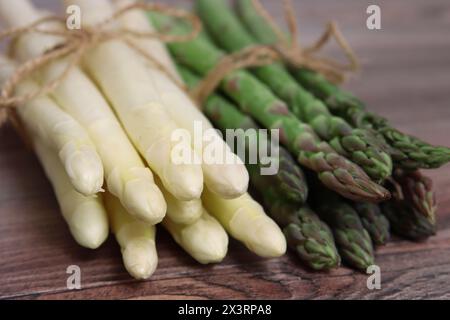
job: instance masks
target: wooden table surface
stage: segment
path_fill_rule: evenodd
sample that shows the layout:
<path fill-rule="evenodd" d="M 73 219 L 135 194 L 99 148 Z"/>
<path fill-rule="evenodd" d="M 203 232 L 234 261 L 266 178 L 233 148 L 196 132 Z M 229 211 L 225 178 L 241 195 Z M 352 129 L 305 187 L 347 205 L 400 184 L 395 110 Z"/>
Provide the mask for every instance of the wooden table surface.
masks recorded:
<path fill-rule="evenodd" d="M 112 237 L 98 250 L 92 251 L 79 247 L 72 238 L 60 214 L 50 186 L 33 153 L 26 149 L 11 128 L 2 128 L 0 135 L 0 298 L 35 299 L 99 299 L 232 298 L 295 299 L 328 298 L 345 299 L 350 298 L 401 299 L 405 298 L 438 299 L 450 298 L 450 166 L 428 172 L 434 180 L 439 206 L 438 215 L 439 233 L 424 243 L 415 243 L 397 240 L 378 250 L 376 260 L 381 269 L 382 285 L 380 290 L 368 290 L 366 286 L 367 276 L 343 267 L 329 273 L 314 273 L 305 269 L 291 253 L 280 259 L 266 260 L 256 257 L 235 241 L 231 241 L 228 256 L 221 264 L 210 266 L 199 265 L 174 243 L 165 231 L 159 230 L 157 238 L 160 265 L 150 280 L 143 282 L 133 281 L 123 268 L 119 248 Z M 369 31 L 366 27 L 366 8 L 373 1 L 359 0 L 304 0 L 295 2 L 302 29 L 302 40 L 306 43 L 318 36 L 325 22 L 331 19 L 337 20 L 363 63 L 363 71 L 346 85 L 367 102 L 370 108 L 388 117 L 401 129 L 436 144 L 450 146 L 450 2 L 446 0 L 377 0 L 382 10 L 382 31 Z M 70 265 L 79 265 L 82 272 L 82 290 L 71 291 L 66 288 L 66 268 Z M 275 1 L 266 1 L 273 13 L 281 17 L 281 10 Z M 36 1 L 39 5 L 54 6 L 58 0 Z M 180 2 L 189 6 L 189 1 L 163 1 L 171 3 Z"/>

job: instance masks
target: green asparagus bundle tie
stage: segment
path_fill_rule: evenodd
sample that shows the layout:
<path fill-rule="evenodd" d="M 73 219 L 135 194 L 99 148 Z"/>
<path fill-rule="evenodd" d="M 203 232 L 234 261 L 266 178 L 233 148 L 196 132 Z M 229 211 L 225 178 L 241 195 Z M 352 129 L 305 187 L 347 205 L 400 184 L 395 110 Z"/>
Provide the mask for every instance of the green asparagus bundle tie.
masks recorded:
<path fill-rule="evenodd" d="M 326 141 L 340 154 L 348 158 L 360 166 L 375 180 L 381 181 L 391 175 L 392 169 L 392 161 L 390 157 L 382 148 L 376 137 L 373 133 L 363 129 L 354 129 L 344 120 L 331 114 L 324 104 L 301 86 L 297 82 L 283 65 L 279 63 L 273 63 L 254 68 L 255 75 L 262 81 L 270 87 L 272 91 L 285 101 L 293 114 L 312 127 L 319 137 Z M 197 0 L 197 10 L 206 28 L 220 46 L 231 53 L 240 51 L 258 46 L 258 42 L 247 31 L 227 5 L 224 0 Z M 241 7 L 250 2 L 245 0 L 238 3 Z M 257 27 L 252 23 L 253 28 Z"/>
<path fill-rule="evenodd" d="M 291 71 L 301 85 L 311 92 L 317 97 L 323 100 L 333 114 L 344 119 L 352 126 L 362 129 L 375 129 L 386 141 L 390 147 L 385 149 L 393 159 L 397 166 L 408 169 L 429 168 L 437 168 L 450 161 L 450 148 L 433 146 L 416 138 L 396 130 L 387 120 L 366 110 L 363 102 L 351 94 L 332 83 L 320 73 L 303 68 L 294 67 Z M 249 0 L 237 1 L 237 7 L 242 20 L 259 42 L 269 45 L 273 45 L 279 41 L 281 31 L 269 24 L 264 12 L 257 8 L 259 1 Z"/>
<path fill-rule="evenodd" d="M 259 81 L 246 71 L 240 70 L 229 73 L 222 82 L 221 87 L 231 98 L 237 102 L 241 110 L 249 114 L 265 127 L 269 129 L 280 129 L 280 140 L 297 158 L 300 163 L 318 173 L 320 179 L 325 185 L 348 198 L 363 201 L 379 201 L 389 197 L 387 190 L 373 182 L 361 168 L 335 152 L 330 145 L 320 140 L 309 125 L 301 122 L 288 110 L 286 105 L 273 94 L 268 87 Z M 203 76 L 207 75 L 217 64 L 226 55 L 214 46 L 206 37 L 202 35 L 188 42 L 167 44 L 170 50 L 178 62 L 189 67 Z M 157 29 L 171 32 L 177 34 L 184 34 L 188 26 L 171 18 L 158 14 L 150 14 Z"/>
<path fill-rule="evenodd" d="M 53 91 L 66 79 L 72 69 L 78 65 L 89 50 L 103 42 L 108 41 L 114 38 L 121 39 L 128 37 L 158 39 L 168 42 L 186 41 L 195 37 L 200 31 L 202 27 L 198 17 L 185 10 L 156 3 L 144 3 L 136 2 L 112 13 L 108 18 L 89 28 L 82 28 L 69 30 L 45 28 L 45 35 L 61 37 L 64 41 L 48 49 L 42 54 L 25 62 L 7 82 L 4 86 L 4 91 L 0 98 L 0 127 L 10 118 L 15 124 L 20 125 L 13 113 L 7 109 L 20 105 L 44 94 L 48 94 Z M 162 13 L 189 23 L 192 27 L 187 34 L 169 36 L 164 33 L 145 33 L 122 29 L 112 32 L 107 28 L 122 16 L 135 9 Z M 22 95 L 13 95 L 15 89 L 20 82 L 36 73 L 50 63 L 69 56 L 70 62 L 60 75 L 51 81 L 45 83 L 32 92 Z M 50 22 L 58 22 L 65 21 L 65 17 L 45 16 L 26 26 L 19 28 L 13 28 L 3 31 L 0 35 L 0 42 L 33 33 L 42 33 L 41 28 Z M 145 59 L 153 63 L 153 59 L 130 41 L 125 41 L 127 45 L 133 48 Z"/>

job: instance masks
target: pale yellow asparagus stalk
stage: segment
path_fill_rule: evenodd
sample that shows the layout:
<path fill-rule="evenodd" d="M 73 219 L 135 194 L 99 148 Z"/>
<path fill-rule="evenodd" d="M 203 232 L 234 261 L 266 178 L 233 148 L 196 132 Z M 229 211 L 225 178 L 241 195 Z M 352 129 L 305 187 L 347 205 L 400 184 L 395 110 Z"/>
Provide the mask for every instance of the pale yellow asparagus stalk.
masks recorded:
<path fill-rule="evenodd" d="M 166 206 L 161 193 L 154 183 L 152 173 L 146 167 L 115 116 L 108 103 L 92 81 L 76 66 L 52 94 L 61 107 L 65 110 L 86 128 L 95 145 L 103 163 L 109 191 L 119 198 L 121 202 L 128 211 L 142 221 L 153 224 L 160 222 L 165 214 Z M 16 55 L 22 60 L 26 60 L 36 56 L 58 43 L 58 37 L 33 33 L 22 37 L 17 42 L 15 48 Z M 40 17 L 30 3 L 26 1 L 16 1 L 12 4 L 8 1 L 8 6 L 4 6 L 4 0 L 0 0 L 0 12 L 11 26 L 16 27 L 30 24 Z M 38 73 L 38 79 L 42 82 L 47 82 L 61 74 L 68 63 L 66 59 L 52 63 Z M 16 20 L 13 13 L 20 14 L 20 19 Z M 50 26 L 54 29 L 58 26 Z"/>
<path fill-rule="evenodd" d="M 202 198 L 205 208 L 216 218 L 217 218 L 226 230 L 231 236 L 245 244 L 248 249 L 260 256 L 265 257 L 277 257 L 283 255 L 286 250 L 286 241 L 282 232 L 275 222 L 265 214 L 264 210 L 249 194 L 245 194 L 236 199 L 228 200 L 220 197 L 205 188 Z"/>
<path fill-rule="evenodd" d="M 196 133 L 194 124 L 200 125 L 204 133 L 207 129 L 211 134 L 212 141 L 205 142 L 201 145 L 195 144 L 192 138 L 193 147 L 198 154 L 203 155 L 206 150 L 221 150 L 221 155 L 216 158 L 215 163 L 203 161 L 202 167 L 206 186 L 212 191 L 225 198 L 235 198 L 246 192 L 248 187 L 249 177 L 246 168 L 240 159 L 231 151 L 229 147 L 216 132 L 207 118 L 199 110 L 185 92 L 172 81 L 169 77 L 154 66 L 149 66 L 149 72 L 154 82 L 167 109 L 177 124 L 188 131 L 193 138 Z M 162 43 L 156 39 L 132 38 L 129 40 L 144 50 L 164 67 L 168 72 L 177 74 L 176 78 L 179 78 L 178 74 L 168 53 Z M 154 31 L 149 20 L 142 11 L 135 10 L 122 16 L 121 23 L 124 28 L 144 32 L 150 32 Z M 133 1 L 127 0 L 119 0 L 116 4 L 117 9 L 123 7 Z"/>
<path fill-rule="evenodd" d="M 130 40 L 142 50 L 155 57 L 160 64 L 165 67 L 167 72 L 173 77 L 182 83 L 182 79 L 177 71 L 174 63 L 164 44 L 159 40 L 151 38 L 140 38 L 139 40 L 135 38 L 130 38 Z M 129 13 L 121 16 L 119 20 L 124 29 L 135 30 L 142 32 L 155 32 L 155 30 L 149 22 L 149 20 L 145 13 L 138 9 L 127 12 Z M 115 9 L 118 10 L 134 3 L 136 1 L 130 0 L 114 0 Z"/>
<path fill-rule="evenodd" d="M 157 267 L 158 259 L 155 242 L 156 227 L 151 225 L 146 224 L 132 217 L 121 204 L 118 198 L 106 191 L 104 198 L 105 206 L 109 215 L 111 227 L 116 239 L 120 246 L 124 265 L 130 275 L 137 279 L 147 279 L 153 274 Z"/>
<path fill-rule="evenodd" d="M 203 208 L 202 203 L 200 199 L 195 199 L 187 201 L 183 201 L 176 198 L 169 192 L 165 188 L 158 177 L 155 177 L 155 182 L 162 192 L 165 200 L 167 204 L 167 217 L 175 223 L 180 224 L 191 224 L 198 220 L 202 216 L 203 212 Z"/>
<path fill-rule="evenodd" d="M 102 198 L 100 195 L 87 197 L 82 195 L 75 190 L 72 185 L 54 150 L 48 147 L 45 143 L 36 136 L 32 136 L 34 146 L 37 155 L 44 169 L 46 174 L 52 185 L 63 216 L 74 238 L 81 246 L 92 249 L 96 249 L 107 239 L 109 231 L 107 215 L 102 202 Z"/>
<path fill-rule="evenodd" d="M 85 195 L 92 195 L 102 190 L 103 180 L 103 169 L 102 164 L 95 147 L 84 128 L 82 128 L 78 122 L 69 115 L 60 109 L 56 102 L 47 96 L 41 96 L 31 101 L 29 101 L 17 108 L 17 112 L 21 120 L 27 127 L 30 133 L 37 136 L 55 150 L 74 188 L 79 192 Z M 15 72 L 16 66 L 12 60 L 0 55 L 0 85 L 3 85 L 11 75 Z M 19 95 L 24 95 L 39 89 L 38 85 L 29 79 L 20 83 L 14 92 Z"/>
<path fill-rule="evenodd" d="M 217 220 L 211 216 L 204 209 L 204 211 L 200 219 L 189 225 L 181 224 L 176 224 L 167 217 L 163 221 L 163 225 L 169 232 L 177 243 L 189 254 L 196 260 L 202 264 L 215 263 L 221 262 L 226 255 L 228 248 L 228 236 L 226 232 Z"/>
<path fill-rule="evenodd" d="M 187 163 L 175 163 L 172 158 L 172 154 L 176 147 L 194 152 L 188 142 L 174 140 L 172 135 L 179 129 L 178 125 L 173 121 L 160 97 L 160 93 L 155 85 L 158 80 L 151 77 L 147 71 L 142 59 L 137 53 L 123 42 L 118 40 L 113 40 L 99 44 L 84 57 L 85 66 L 111 102 L 134 144 L 145 158 L 152 169 L 158 174 L 167 190 L 177 198 L 185 201 L 199 198 L 203 188 L 203 177 L 201 166 L 191 161 Z M 113 12 L 111 5 L 106 1 L 70 0 L 65 3 L 78 5 L 83 13 L 83 25 L 94 25 L 111 16 Z"/>

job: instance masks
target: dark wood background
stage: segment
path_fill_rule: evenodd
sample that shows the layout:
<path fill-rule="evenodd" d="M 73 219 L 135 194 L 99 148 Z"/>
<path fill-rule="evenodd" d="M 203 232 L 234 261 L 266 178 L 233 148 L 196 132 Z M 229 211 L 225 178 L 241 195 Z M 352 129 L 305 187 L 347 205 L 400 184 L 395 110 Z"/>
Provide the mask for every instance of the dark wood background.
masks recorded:
<path fill-rule="evenodd" d="M 320 299 L 330 298 L 341 299 L 410 299 L 450 299 L 450 166 L 428 172 L 435 181 L 436 192 L 440 207 L 438 213 L 439 233 L 423 244 L 397 240 L 377 251 L 377 263 L 382 269 L 382 290 L 369 291 L 366 286 L 367 276 L 345 268 L 326 273 L 314 273 L 305 269 L 291 253 L 280 259 L 266 260 L 258 258 L 234 241 L 230 243 L 229 254 L 223 263 L 212 266 L 200 266 L 178 247 L 162 229 L 158 234 L 159 267 L 151 280 L 140 282 L 132 280 L 123 268 L 119 248 L 112 237 L 96 252 L 81 248 L 73 241 L 61 216 L 51 189 L 34 155 L 24 147 L 17 135 L 9 128 L 2 128 L 0 135 L 0 298 L 29 299 L 110 299 L 114 298 L 129 299 L 241 298 Z M 450 2 L 446 0 L 380 0 L 376 1 L 356 0 L 294 0 L 302 31 L 302 40 L 306 43 L 319 35 L 324 24 L 332 18 L 337 21 L 364 64 L 364 70 L 348 83 L 348 87 L 364 99 L 372 109 L 390 118 L 399 128 L 436 144 L 450 146 Z M 376 3 L 382 7 L 382 31 L 368 31 L 365 24 L 367 5 Z M 83 290 L 70 292 L 66 287 L 66 268 L 72 264 L 81 266 Z M 281 18 L 281 9 L 277 1 L 265 1 L 273 13 Z M 37 4 L 47 7 L 57 6 L 57 0 L 35 0 Z M 189 1 L 162 1 L 170 3 L 181 3 L 189 7 Z"/>

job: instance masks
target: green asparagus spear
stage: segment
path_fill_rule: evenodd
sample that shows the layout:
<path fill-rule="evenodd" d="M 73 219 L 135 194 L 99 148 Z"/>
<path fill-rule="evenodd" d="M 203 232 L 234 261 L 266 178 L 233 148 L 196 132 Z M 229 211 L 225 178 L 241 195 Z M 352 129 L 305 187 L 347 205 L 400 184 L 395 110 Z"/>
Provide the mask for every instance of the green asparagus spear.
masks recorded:
<path fill-rule="evenodd" d="M 437 207 L 436 200 L 431 179 L 425 176 L 419 171 L 410 172 L 400 169 L 396 169 L 393 176 L 395 180 L 401 187 L 404 199 L 409 203 L 420 213 L 432 221 L 435 221 L 435 212 Z"/>
<path fill-rule="evenodd" d="M 417 172 L 408 173 L 401 170 L 395 169 L 395 174 L 388 184 L 392 192 L 392 199 L 381 205 L 383 212 L 389 220 L 393 231 L 399 235 L 412 240 L 423 240 L 435 234 L 436 230 L 435 210 L 436 210 L 435 200 L 432 188 L 431 181 Z"/>
<path fill-rule="evenodd" d="M 381 204 L 381 208 L 383 213 L 389 220 L 393 232 L 401 236 L 411 240 L 418 241 L 424 240 L 436 233 L 436 225 L 412 206 L 405 201 L 397 201 L 391 200 Z"/>
<path fill-rule="evenodd" d="M 315 270 L 327 270 L 338 267 L 341 261 L 335 245 L 332 232 L 326 224 L 308 207 L 302 207 L 298 208 L 282 200 L 276 200 L 267 206 L 270 216 L 276 220 L 279 225 L 283 227 L 283 231 L 286 237 L 288 245 L 306 265 Z"/>
<path fill-rule="evenodd" d="M 355 210 L 358 214 L 361 220 L 364 227 L 368 232 L 372 240 L 375 245 L 383 245 L 387 243 L 390 237 L 390 227 L 388 219 L 382 214 L 379 206 L 375 204 L 369 203 L 353 203 L 352 205 Z"/>
<path fill-rule="evenodd" d="M 283 147 L 279 147 L 278 151 L 278 155 L 271 157 L 270 161 L 278 161 L 278 170 L 277 174 L 264 176 L 264 179 L 268 185 L 273 186 L 280 194 L 284 198 L 298 204 L 304 204 L 307 199 L 308 187 L 303 173 L 292 157 Z M 217 94 L 212 94 L 207 99 L 203 107 L 204 114 L 214 123 L 214 125 L 223 132 L 227 129 L 256 129 L 246 133 L 247 137 L 251 139 L 253 134 L 253 144 L 259 145 L 260 140 L 268 140 L 266 136 L 260 133 L 258 125 L 248 116 L 242 113 L 229 101 Z M 195 87 L 201 79 L 182 65 L 177 67 L 185 83 L 191 88 Z M 252 164 L 247 162 L 247 167 L 254 166 L 258 174 L 263 166 L 258 160 L 257 163 Z M 270 141 L 265 141 L 264 145 L 270 145 Z"/>
<path fill-rule="evenodd" d="M 389 197 L 387 190 L 373 182 L 361 168 L 338 154 L 325 142 L 321 141 L 315 134 L 311 127 L 299 121 L 287 108 L 284 102 L 280 100 L 263 84 L 246 71 L 241 70 L 229 73 L 222 82 L 221 87 L 239 106 L 241 110 L 249 114 L 267 129 L 279 129 L 281 142 L 294 154 L 300 163 L 318 173 L 318 177 L 325 185 L 348 198 L 356 200 L 379 201 Z M 200 36 L 193 40 L 181 43 L 170 43 L 168 46 L 175 58 L 182 64 L 189 67 L 200 74 L 205 75 L 223 58 L 224 53 L 215 47 L 204 37 Z M 157 29 L 176 34 L 186 32 L 187 25 L 169 17 L 158 14 L 151 13 L 152 20 Z"/>
<path fill-rule="evenodd" d="M 270 177 L 261 175 L 256 166 L 250 166 L 249 171 L 251 184 L 260 195 L 269 214 L 283 229 L 288 245 L 297 255 L 303 263 L 315 270 L 328 270 L 340 266 L 340 257 L 337 251 L 331 231 L 327 225 L 309 208 L 305 206 L 300 206 L 291 202 L 287 201 L 281 197 L 279 191 L 270 182 Z"/>
<path fill-rule="evenodd" d="M 315 72 L 304 69 L 293 69 L 293 74 L 301 84 L 319 98 L 323 100 L 333 114 L 343 118 L 354 127 L 362 129 L 375 129 L 384 137 L 391 148 L 387 149 L 397 166 L 408 169 L 427 168 L 437 168 L 450 161 L 450 148 L 433 146 L 416 138 L 396 130 L 386 119 L 371 113 L 365 110 L 364 103 L 351 94 L 336 86 L 328 81 L 321 75 Z M 256 38 L 262 43 L 267 44 L 273 44 L 277 42 L 278 38 L 264 18 L 261 17 L 255 9 L 251 0 L 241 0 L 237 2 L 238 10 L 243 21 Z"/>
<path fill-rule="evenodd" d="M 261 175 L 259 164 L 247 164 L 252 186 L 262 195 L 264 204 L 272 218 L 283 228 L 288 244 L 304 263 L 315 270 L 327 270 L 339 266 L 340 258 L 336 250 L 332 234 L 328 227 L 317 216 L 310 208 L 298 206 L 306 202 L 307 185 L 303 174 L 290 155 L 284 148 L 280 147 L 279 154 L 280 167 L 277 175 Z M 217 127 L 223 131 L 228 128 L 258 129 L 258 127 L 251 118 L 241 113 L 232 103 L 218 95 L 211 95 L 205 102 L 204 109 L 205 113 Z M 179 65 L 178 69 L 182 77 L 189 87 L 195 86 L 199 80 L 194 73 Z M 265 139 L 265 136 L 259 136 L 254 140 Z"/>
<path fill-rule="evenodd" d="M 309 124 L 320 137 L 327 142 L 340 154 L 348 158 L 360 166 L 375 180 L 381 181 L 392 174 L 392 161 L 389 155 L 379 146 L 376 138 L 372 132 L 362 129 L 354 129 L 343 119 L 332 115 L 322 101 L 318 99 L 306 90 L 291 76 L 286 68 L 280 62 L 259 67 L 253 69 L 256 76 L 265 83 L 282 99 L 286 102 L 291 111 L 301 120 Z M 196 6 L 197 10 L 206 28 L 220 46 L 230 52 L 237 51 L 259 44 L 247 31 L 227 5 L 224 0 L 196 0 Z"/>
<path fill-rule="evenodd" d="M 315 206 L 320 218 L 324 220 L 330 227 L 333 232 L 338 250 L 344 262 L 350 266 L 365 272 L 368 266 L 374 264 L 374 253 L 370 236 L 366 229 L 364 228 L 360 218 L 354 209 L 341 198 L 337 195 L 324 189 L 315 190 Z"/>
<path fill-rule="evenodd" d="M 450 148 L 438 146 L 433 146 L 417 138 L 401 132 L 393 127 L 388 120 L 375 114 L 368 112 L 362 102 L 347 92 L 329 82 L 322 76 L 309 70 L 298 69 L 293 71 L 296 77 L 303 85 L 314 93 L 317 97 L 321 97 L 327 104 L 332 112 L 336 115 L 345 119 L 355 127 L 362 128 L 373 129 L 383 136 L 385 140 L 390 146 L 390 153 L 397 167 L 412 170 L 420 168 L 429 169 L 434 168 L 438 168 L 450 161 Z"/>

